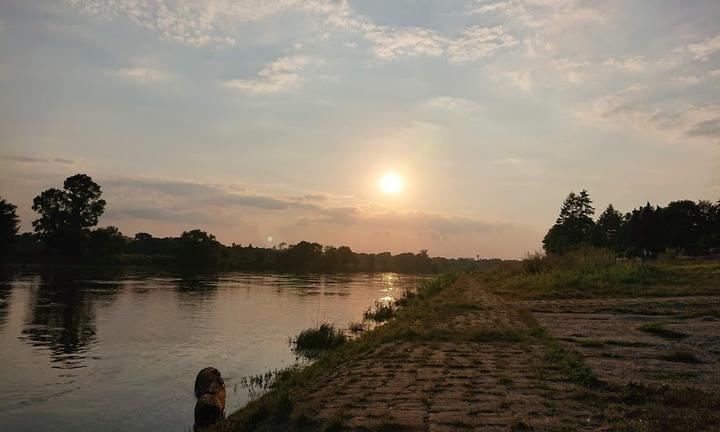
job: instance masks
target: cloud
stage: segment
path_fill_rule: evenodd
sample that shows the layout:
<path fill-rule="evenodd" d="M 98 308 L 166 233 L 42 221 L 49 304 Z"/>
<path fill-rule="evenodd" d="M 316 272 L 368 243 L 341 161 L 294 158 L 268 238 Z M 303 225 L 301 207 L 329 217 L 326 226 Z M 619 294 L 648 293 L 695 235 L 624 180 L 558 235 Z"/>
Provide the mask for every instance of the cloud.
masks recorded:
<path fill-rule="evenodd" d="M 448 47 L 448 57 L 451 63 L 460 63 L 474 61 L 489 56 L 502 49 L 512 47 L 519 43 L 512 35 L 505 34 L 502 26 L 484 27 L 477 25 L 464 30 L 461 36 L 451 41 Z"/>
<path fill-rule="evenodd" d="M 76 162 L 70 159 L 64 158 L 47 158 L 24 156 L 0 156 L 0 160 L 9 162 L 32 163 L 60 164 L 66 165 L 73 164 Z"/>
<path fill-rule="evenodd" d="M 117 208 L 110 204 L 106 216 L 111 219 L 139 219 L 150 220 L 173 223 L 200 224 L 218 223 L 223 222 L 205 212 L 180 210 L 172 208 L 143 207 Z"/>
<path fill-rule="evenodd" d="M 366 37 L 374 44 L 374 52 L 376 57 L 383 60 L 388 60 L 395 59 L 402 56 L 414 56 L 421 55 L 440 56 L 444 51 L 444 46 L 445 40 L 434 31 L 418 27 L 393 28 L 389 27 L 378 27 L 366 33 Z"/>
<path fill-rule="evenodd" d="M 396 26 L 376 24 L 366 17 L 355 12 L 346 1 L 318 0 L 213 0 L 201 2 L 178 2 L 166 0 L 66 0 L 67 4 L 88 15 L 111 19 L 117 15 L 125 16 L 138 25 L 159 34 L 162 39 L 196 47 L 213 46 L 225 47 L 235 45 L 237 40 L 232 36 L 243 23 L 259 20 L 291 10 L 300 10 L 324 18 L 325 23 L 343 31 L 359 34 L 372 44 L 372 53 L 378 60 L 392 60 L 402 57 L 411 57 L 423 55 L 439 56 L 448 51 L 450 62 L 472 61 L 490 55 L 504 47 L 516 45 L 517 41 L 511 36 L 502 34 L 502 26 L 490 27 L 474 26 L 465 30 L 459 38 L 451 39 L 431 29 L 415 26 Z M 284 74 L 274 74 L 272 70 L 267 70 L 268 78 L 262 75 L 256 80 L 235 80 L 228 82 L 231 86 L 256 93 L 269 93 L 295 82 L 298 76 L 291 71 Z M 156 75 L 147 70 L 132 69 L 125 72 L 130 76 L 150 80 Z"/>
<path fill-rule="evenodd" d="M 617 69 L 633 72 L 639 72 L 643 71 L 647 68 L 647 64 L 646 60 L 644 56 L 636 56 L 622 59 L 610 58 L 606 59 L 603 63 L 604 66 Z"/>
<path fill-rule="evenodd" d="M 468 10 L 467 15 L 490 14 L 501 14 L 522 26 L 533 28 L 537 28 L 564 25 L 574 25 L 589 22 L 602 22 L 605 18 L 600 12 L 595 9 L 588 7 L 576 0 L 503 0 L 497 1 L 477 0 L 474 6 Z"/>
<path fill-rule="evenodd" d="M 691 126 L 687 132 L 688 136 L 701 137 L 705 137 L 720 141 L 720 117 L 716 117 L 716 118 L 699 122 Z"/>
<path fill-rule="evenodd" d="M 163 0 L 134 0 L 130 1 L 112 0 L 66 0 L 66 3 L 86 14 L 106 19 L 119 15 L 124 16 L 140 26 L 158 33 L 163 39 L 197 47 L 206 46 L 210 44 L 223 45 L 235 45 L 235 40 L 225 35 L 216 27 L 220 17 L 234 15 L 238 19 L 252 19 L 252 16 L 246 16 L 245 11 L 269 10 L 261 5 L 265 2 L 246 1 L 236 4 L 226 1 L 190 2 L 178 2 Z M 276 5 L 283 2 L 268 0 L 268 4 Z"/>
<path fill-rule="evenodd" d="M 230 88 L 241 91 L 251 93 L 274 93 L 289 90 L 297 86 L 302 79 L 299 73 L 308 62 L 307 58 L 295 56 L 297 57 L 285 57 L 277 59 L 266 66 L 258 73 L 256 78 L 252 79 L 237 79 L 225 81 L 224 85 Z"/>
<path fill-rule="evenodd" d="M 704 41 L 688 45 L 687 50 L 693 54 L 695 59 L 707 61 L 710 55 L 720 50 L 720 34 L 715 36 L 710 38 L 706 38 Z"/>
<path fill-rule="evenodd" d="M 307 195 L 289 197 L 287 198 L 293 201 L 304 202 L 308 202 L 327 201 L 328 199 L 329 198 L 325 195 L 317 194 L 305 194 Z"/>
<path fill-rule="evenodd" d="M 428 235 L 434 238 L 446 238 L 454 235 L 483 233 L 491 231 L 495 231 L 508 226 L 507 224 L 489 223 L 470 218 L 458 216 L 450 216 L 418 211 L 389 211 L 376 214 L 367 215 L 360 223 L 376 229 L 400 229 L 412 231 L 422 236 Z"/>
<path fill-rule="evenodd" d="M 713 142 L 720 142 L 720 136 L 717 129 L 720 119 L 720 106 L 714 105 L 704 105 L 680 104 L 672 106 L 657 106 L 652 103 L 652 98 L 643 99 L 643 95 L 647 92 L 648 88 L 646 84 L 635 83 L 624 89 L 598 98 L 587 108 L 578 112 L 579 117 L 593 123 L 603 123 L 618 126 L 626 126 L 647 133 L 652 133 L 674 142 L 682 142 L 690 138 L 709 140 Z"/>
<path fill-rule="evenodd" d="M 472 112 L 481 109 L 481 105 L 473 101 L 467 99 L 447 96 L 440 96 L 428 100 L 424 102 L 423 106 L 427 108 L 447 111 L 460 112 L 465 112 L 463 113 Z"/>
<path fill-rule="evenodd" d="M 408 231 L 437 238 L 444 238 L 465 233 L 479 233 L 498 230 L 508 225 L 501 223 L 487 223 L 471 218 L 414 211 L 390 211 L 382 207 L 357 200 L 344 203 L 324 194 L 309 194 L 287 198 L 266 194 L 237 193 L 238 188 L 227 185 L 214 185 L 171 180 L 136 178 L 101 181 L 110 205 L 108 217 L 118 219 L 129 218 L 173 222 L 204 224 L 210 223 L 226 225 L 232 224 L 240 209 L 245 220 L 254 216 L 260 220 L 271 220 L 279 213 L 285 221 L 294 218 L 296 224 L 303 226 L 351 226 L 379 230 Z"/>
<path fill-rule="evenodd" d="M 510 85 L 518 89 L 522 90 L 527 91 L 531 89 L 533 85 L 532 76 L 532 70 L 528 70 L 524 71 L 512 71 L 503 73 L 502 76 Z"/>
<path fill-rule="evenodd" d="M 700 83 L 704 78 L 693 75 L 683 75 L 672 78 L 671 83 L 679 85 L 694 85 Z"/>
<path fill-rule="evenodd" d="M 566 58 L 552 60 L 550 63 L 553 68 L 562 73 L 566 80 L 575 84 L 582 82 L 585 78 L 584 71 L 588 66 L 587 62 L 568 59 Z"/>
<path fill-rule="evenodd" d="M 139 67 L 134 67 L 132 68 L 126 68 L 120 69 L 114 72 L 114 75 L 124 79 L 126 79 L 143 83 L 166 81 L 171 79 L 173 75 L 156 69 Z"/>

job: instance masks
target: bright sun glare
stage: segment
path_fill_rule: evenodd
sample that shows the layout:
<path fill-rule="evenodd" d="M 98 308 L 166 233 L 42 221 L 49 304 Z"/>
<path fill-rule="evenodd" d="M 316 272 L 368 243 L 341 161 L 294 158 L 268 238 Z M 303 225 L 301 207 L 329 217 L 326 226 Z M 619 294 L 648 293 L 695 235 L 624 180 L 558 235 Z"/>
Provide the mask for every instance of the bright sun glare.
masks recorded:
<path fill-rule="evenodd" d="M 389 172 L 382 176 L 379 181 L 379 185 L 382 191 L 387 194 L 395 194 L 399 193 L 402 189 L 404 185 L 404 181 L 402 177 L 395 173 Z"/>

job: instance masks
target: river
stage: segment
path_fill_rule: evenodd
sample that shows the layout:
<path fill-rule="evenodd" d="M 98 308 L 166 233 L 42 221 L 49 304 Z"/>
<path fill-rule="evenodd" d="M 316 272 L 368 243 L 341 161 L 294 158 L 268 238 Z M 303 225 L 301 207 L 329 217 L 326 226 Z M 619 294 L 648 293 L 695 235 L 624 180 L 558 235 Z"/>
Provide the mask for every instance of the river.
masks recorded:
<path fill-rule="evenodd" d="M 247 402 L 247 392 L 239 386 L 240 378 L 293 364 L 296 358 L 289 347 L 288 338 L 324 320 L 345 328 L 350 321 L 359 321 L 363 313 L 375 300 L 396 298 L 407 288 L 417 287 L 425 278 L 391 273 L 326 275 L 299 275 L 228 273 L 189 277 L 137 272 L 65 271 L 21 272 L 3 276 L 0 287 L 0 431 L 72 431 L 77 432 L 163 430 L 186 431 L 191 429 L 194 398 L 192 390 L 195 374 L 203 367 L 214 366 L 222 372 L 228 387 L 228 413 Z"/>

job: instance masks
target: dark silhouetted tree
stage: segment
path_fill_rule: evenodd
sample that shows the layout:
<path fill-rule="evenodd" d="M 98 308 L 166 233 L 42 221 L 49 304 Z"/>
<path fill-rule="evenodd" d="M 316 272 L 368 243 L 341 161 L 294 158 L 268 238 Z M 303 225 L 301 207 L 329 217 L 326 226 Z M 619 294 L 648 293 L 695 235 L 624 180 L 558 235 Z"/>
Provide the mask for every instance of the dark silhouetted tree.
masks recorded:
<path fill-rule="evenodd" d="M 571 192 L 563 203 L 559 216 L 556 221 L 555 225 L 550 229 L 543 240 L 544 249 L 547 253 L 560 254 L 584 244 L 589 244 L 591 233 L 594 226 L 593 217 L 595 210 L 592 206 L 592 202 L 587 191 L 583 190 L 578 194 Z"/>
<path fill-rule="evenodd" d="M 709 253 L 720 253 L 720 201 L 713 203 L 709 201 L 701 201 L 698 202 L 698 213 L 700 230 L 700 237 L 698 242 L 698 246 L 701 251 Z"/>
<path fill-rule="evenodd" d="M 125 250 L 128 241 L 126 237 L 121 233 L 117 227 L 110 226 L 93 230 L 90 234 L 89 248 L 94 257 L 108 257 L 122 254 Z"/>
<path fill-rule="evenodd" d="M 289 270 L 296 271 L 309 271 L 320 270 L 323 257 L 323 246 L 317 243 L 312 242 L 302 241 L 289 247 L 282 255 L 282 266 Z"/>
<path fill-rule="evenodd" d="M 105 208 L 106 203 L 101 197 L 101 187 L 85 174 L 77 174 L 66 179 L 62 190 L 52 188 L 44 191 L 33 200 L 33 210 L 40 214 L 40 218 L 33 222 L 33 227 L 40 238 L 49 246 L 65 252 L 77 254 L 83 251 L 89 238 L 90 228 L 96 225 Z"/>
<path fill-rule="evenodd" d="M 184 268 L 189 269 L 209 269 L 217 267 L 219 264 L 221 244 L 216 240 L 215 236 L 198 229 L 183 232 L 180 238 L 179 246 L 177 254 L 178 263 Z"/>
<path fill-rule="evenodd" d="M 341 269 L 346 270 L 350 269 L 355 266 L 356 262 L 356 257 L 350 247 L 346 246 L 340 246 L 337 250 L 337 252 L 339 263 Z"/>
<path fill-rule="evenodd" d="M 614 248 L 618 247 L 619 234 L 623 224 L 623 217 L 622 213 L 615 209 L 612 204 L 609 204 L 605 211 L 600 215 L 594 227 L 592 236 L 593 244 L 598 247 Z"/>
<path fill-rule="evenodd" d="M 19 226 L 19 220 L 16 211 L 17 207 L 3 199 L 0 198 L 0 262 L 4 261 L 9 254 L 15 242 Z"/>
<path fill-rule="evenodd" d="M 645 206 L 634 210 L 625 216 L 626 223 L 623 225 L 622 234 L 622 240 L 626 248 L 626 252 L 631 255 L 642 256 L 653 256 L 664 250 L 664 244 L 662 236 L 661 210 L 653 206 L 648 202 Z"/>

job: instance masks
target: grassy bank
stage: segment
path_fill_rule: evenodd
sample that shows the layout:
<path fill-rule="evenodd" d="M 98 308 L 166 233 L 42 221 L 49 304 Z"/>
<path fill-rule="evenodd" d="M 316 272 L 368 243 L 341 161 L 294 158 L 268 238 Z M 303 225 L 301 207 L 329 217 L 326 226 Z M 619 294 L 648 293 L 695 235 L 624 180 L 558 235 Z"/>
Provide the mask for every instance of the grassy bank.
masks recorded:
<path fill-rule="evenodd" d="M 377 348 L 385 343 L 422 339 L 446 339 L 453 337 L 460 340 L 462 336 L 438 329 L 433 323 L 437 323 L 453 309 L 445 304 L 435 304 L 432 299 L 457 280 L 457 275 L 445 275 L 427 282 L 416 291 L 408 291 L 396 303 L 395 319 L 344 343 L 335 344 L 335 349 L 329 351 L 312 364 L 305 367 L 292 367 L 267 377 L 265 385 L 270 391 L 229 416 L 226 422 L 215 427 L 213 431 L 246 431 L 261 430 L 266 431 L 287 429 L 304 430 L 318 430 L 319 424 L 305 413 L 295 413 L 295 418 L 291 420 L 290 415 L 293 410 L 293 396 L 298 397 L 304 387 L 322 381 L 325 375 L 337 369 L 347 362 Z M 333 424 L 322 426 L 328 430 L 333 430 Z M 323 333 L 332 333 L 328 328 Z"/>
<path fill-rule="evenodd" d="M 653 376 L 669 378 L 664 382 L 609 382 L 595 372 L 582 353 L 589 349 L 644 349 L 653 343 L 637 341 L 559 338 L 541 324 L 524 303 L 512 303 L 519 300 L 525 302 L 541 299 L 576 299 L 651 298 L 686 295 L 717 295 L 720 288 L 720 264 L 716 262 L 658 262 L 650 263 L 619 261 L 600 251 L 584 251 L 563 258 L 531 257 L 521 263 L 502 266 L 467 276 L 447 275 L 429 282 L 415 292 L 409 292 L 389 308 L 377 305 L 366 313 L 366 320 L 387 322 L 366 332 L 367 325 L 353 324 L 357 331 L 344 331 L 341 342 L 335 328 L 319 328 L 303 334 L 311 343 L 330 347 L 310 366 L 292 368 L 268 375 L 262 385 L 269 391 L 228 417 L 227 421 L 215 427 L 215 431 L 288 430 L 422 430 L 397 421 L 389 412 L 370 427 L 353 425 L 355 408 L 340 409 L 332 416 L 320 415 L 322 405 L 306 402 L 322 391 L 348 398 L 344 388 L 375 372 L 357 368 L 358 359 L 369 358 L 399 372 L 417 369 L 408 353 L 419 347 L 434 352 L 470 349 L 480 352 L 491 348 L 498 352 L 529 353 L 521 365 L 530 367 L 525 376 L 517 376 L 510 361 L 505 369 L 482 372 L 498 375 L 495 385 L 507 396 L 496 398 L 498 413 L 511 412 L 513 393 L 518 382 L 532 380 L 532 391 L 538 390 L 543 409 L 551 409 L 544 417 L 556 415 L 560 425 L 567 421 L 558 412 L 577 410 L 587 416 L 588 423 L 611 430 L 664 431 L 718 430 L 715 425 L 720 424 L 720 396 L 712 390 L 676 385 L 675 376 L 696 377 L 691 367 L 705 360 L 682 350 L 669 351 L 664 360 L 688 368 L 670 373 L 658 372 Z M 664 322 L 646 324 L 634 330 L 657 340 L 683 341 L 686 334 L 666 328 Z M 538 417 L 519 410 L 507 425 L 510 430 L 557 430 L 547 425 L 538 429 Z M 445 373 L 449 376 L 455 371 L 477 372 L 472 362 L 459 363 L 445 356 Z M 672 310 L 673 317 L 712 316 L 712 310 Z M 352 396 L 370 406 L 384 406 L 371 394 Z M 469 378 L 459 384 L 464 392 L 473 393 L 477 383 Z M 572 397 L 555 401 L 559 381 Z M 348 371 L 357 373 L 339 386 L 336 377 L 347 375 Z M 471 423 L 465 418 L 453 420 L 461 430 Z M 428 399 L 427 410 L 431 417 L 439 414 Z M 421 399 L 443 392 L 441 384 Z M 368 391 L 383 393 L 382 387 L 367 386 Z M 381 385 L 393 388 L 391 383 L 381 381 Z M 400 396 L 404 390 L 392 390 Z M 564 430 L 577 430 L 568 425 Z"/>

